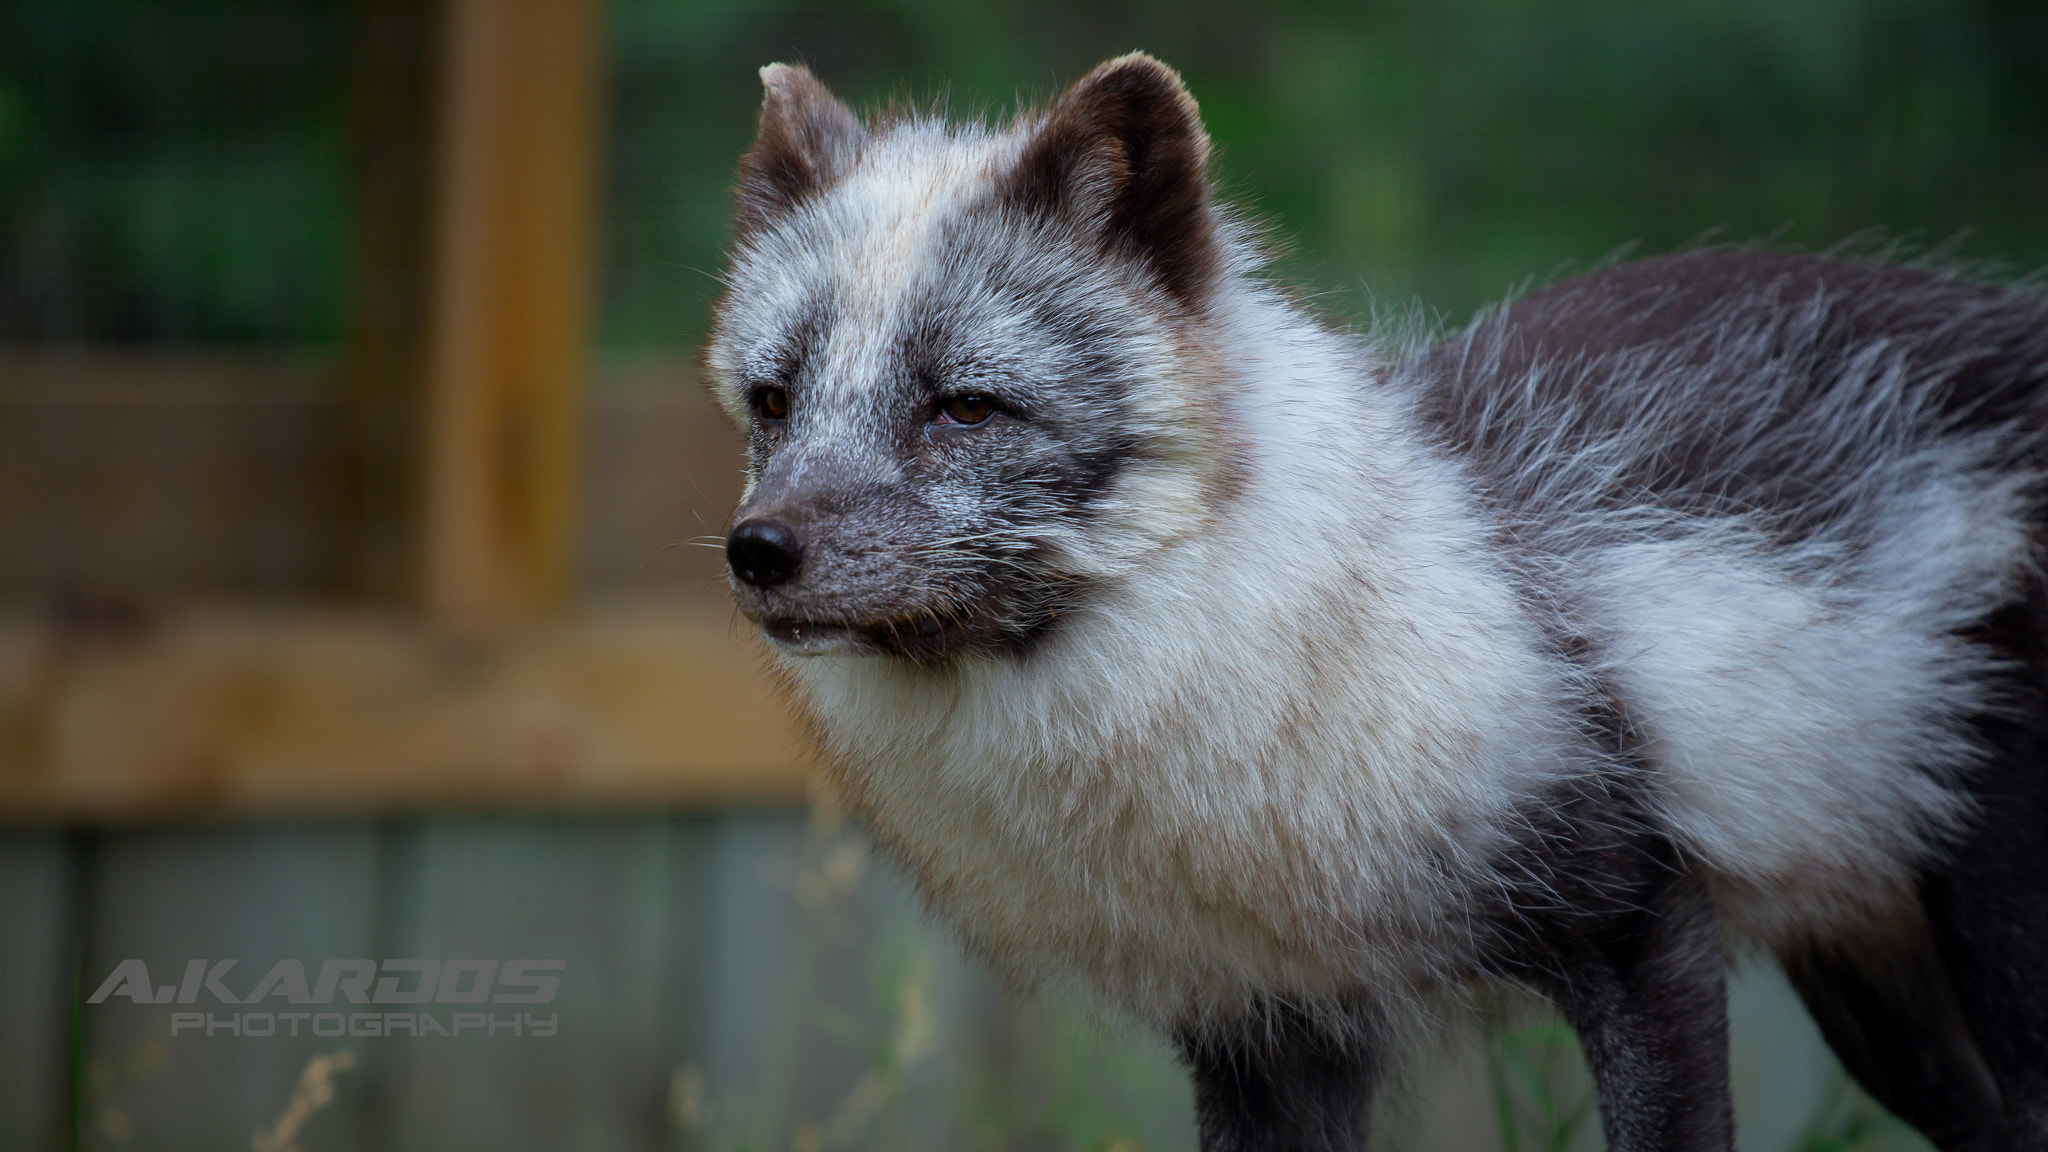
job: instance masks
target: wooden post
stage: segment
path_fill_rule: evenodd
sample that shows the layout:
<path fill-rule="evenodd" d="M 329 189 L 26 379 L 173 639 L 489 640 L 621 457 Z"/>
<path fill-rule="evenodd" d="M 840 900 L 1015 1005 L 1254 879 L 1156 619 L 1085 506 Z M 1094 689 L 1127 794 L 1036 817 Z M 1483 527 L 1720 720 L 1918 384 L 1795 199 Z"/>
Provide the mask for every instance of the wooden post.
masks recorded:
<path fill-rule="evenodd" d="M 429 346 L 422 600 L 429 612 L 463 629 L 490 629 L 558 606 L 567 595 L 572 558 L 578 401 L 591 274 L 602 11 L 594 0 L 448 0 L 443 21 L 444 66 Z"/>
<path fill-rule="evenodd" d="M 440 6 L 414 0 L 355 0 L 350 71 L 354 222 L 354 287 L 345 361 L 345 455 L 337 513 L 347 530 L 346 588 L 355 598 L 374 603 L 413 603 L 419 596 L 429 317 L 433 277 L 433 222 L 443 53 Z"/>

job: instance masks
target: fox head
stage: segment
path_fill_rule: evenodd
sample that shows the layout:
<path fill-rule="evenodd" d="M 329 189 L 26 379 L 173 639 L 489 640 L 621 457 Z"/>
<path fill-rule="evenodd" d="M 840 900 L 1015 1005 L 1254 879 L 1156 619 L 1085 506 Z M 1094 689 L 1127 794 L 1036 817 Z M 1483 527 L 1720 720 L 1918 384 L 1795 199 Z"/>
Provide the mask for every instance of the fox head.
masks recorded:
<path fill-rule="evenodd" d="M 913 114 L 862 121 L 801 66 L 768 65 L 758 139 L 740 163 L 735 241 L 706 362 L 720 404 L 749 436 L 747 487 L 726 538 L 731 583 L 741 609 L 779 649 L 792 653 L 870 653 L 928 661 L 1022 652 L 1087 608 L 1106 583 L 1127 579 L 1149 554 L 1199 529 L 1230 469 L 1217 381 L 1218 300 L 1249 247 L 1210 196 L 1208 136 L 1178 75 L 1145 55 L 1106 62 L 1046 108 L 999 127 L 953 125 Z"/>

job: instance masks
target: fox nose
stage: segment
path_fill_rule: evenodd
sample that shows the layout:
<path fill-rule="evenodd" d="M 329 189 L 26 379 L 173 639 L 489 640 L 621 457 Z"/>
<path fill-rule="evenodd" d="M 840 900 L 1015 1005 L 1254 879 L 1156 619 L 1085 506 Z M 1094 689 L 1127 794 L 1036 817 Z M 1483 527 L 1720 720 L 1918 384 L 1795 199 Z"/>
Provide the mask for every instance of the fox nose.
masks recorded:
<path fill-rule="evenodd" d="M 795 577 L 801 564 L 804 546 L 792 528 L 776 520 L 748 520 L 737 526 L 728 536 L 726 546 L 728 565 L 735 576 L 744 583 L 764 588 L 782 584 Z"/>

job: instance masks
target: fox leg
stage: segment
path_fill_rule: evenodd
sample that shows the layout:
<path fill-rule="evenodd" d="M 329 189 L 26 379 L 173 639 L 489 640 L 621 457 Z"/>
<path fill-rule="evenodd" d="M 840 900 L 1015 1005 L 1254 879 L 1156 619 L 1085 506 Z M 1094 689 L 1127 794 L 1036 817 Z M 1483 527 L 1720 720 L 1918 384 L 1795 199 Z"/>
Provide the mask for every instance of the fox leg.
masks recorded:
<path fill-rule="evenodd" d="M 1369 1107 L 1379 1065 L 1370 1043 L 1346 1029 L 1341 1032 L 1306 1010 L 1291 1006 L 1274 1006 L 1251 1014 L 1234 1028 L 1206 1027 L 1181 1034 L 1179 1052 L 1192 1074 L 1202 1152 L 1356 1152 L 1365 1146 Z"/>
<path fill-rule="evenodd" d="M 1732 1147 L 1733 1125 L 1728 1074 L 1727 1008 L 1723 950 L 1710 901 L 1698 876 L 1679 872 L 1650 892 L 1642 907 L 1587 924 L 1559 957 L 1562 977 L 1552 993 L 1567 1020 L 1578 1031 L 1595 1084 L 1610 1152 L 1725 1152 Z"/>
<path fill-rule="evenodd" d="M 1542 881 L 1529 886 L 1516 917 L 1503 925 L 1494 953 L 1509 960 L 1497 972 L 1549 996 L 1578 1034 L 1594 1083 L 1610 1152 L 1730 1152 L 1732 1139 L 1724 949 L 1705 880 L 1668 841 L 1650 833 L 1608 836 L 1586 821 L 1558 856 L 1531 855 L 1526 874 Z"/>
<path fill-rule="evenodd" d="M 1945 1152 L 2003 1152 L 2017 1147 L 2003 1113 L 1999 1089 L 1971 1034 L 1949 976 L 1923 923 L 1884 944 L 1843 943 L 1810 946 L 1782 953 L 1781 962 L 1828 1043 L 1857 1082 L 1878 1102 L 1914 1127 Z"/>
<path fill-rule="evenodd" d="M 2006 1120 L 2022 1148 L 2048 1149 L 2048 754 L 2020 758 L 2008 756 L 1988 766 L 1982 777 L 1980 823 L 1954 853 L 1945 870 L 1927 883 L 1927 902 L 1937 950 L 1950 973 L 1957 1003 L 2002 1097 Z"/>
<path fill-rule="evenodd" d="M 1993 615 L 1975 636 L 2009 661 L 2014 673 L 2007 706 L 1977 721 L 1978 734 L 1993 754 L 1966 782 L 1976 802 L 1972 823 L 1942 863 L 1922 883 L 1935 950 L 1948 971 L 1960 1011 L 2001 1093 L 2006 1120 L 2020 1148 L 2048 1149 L 2048 583 L 2037 582 L 2022 599 Z"/>

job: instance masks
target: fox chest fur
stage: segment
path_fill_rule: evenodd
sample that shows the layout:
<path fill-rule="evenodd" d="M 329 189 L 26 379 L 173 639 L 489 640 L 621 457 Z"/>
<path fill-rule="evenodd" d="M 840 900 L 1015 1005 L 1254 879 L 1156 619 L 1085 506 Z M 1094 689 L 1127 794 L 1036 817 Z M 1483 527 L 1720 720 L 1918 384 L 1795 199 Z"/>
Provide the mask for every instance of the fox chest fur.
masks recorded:
<path fill-rule="evenodd" d="M 840 789 L 978 951 L 1026 980 L 1077 974 L 1127 1008 L 1162 1022 L 1202 1005 L 1235 1003 L 1258 991 L 1330 995 L 1362 981 L 1406 991 L 1439 978 L 1470 947 L 1467 899 L 1517 802 L 1529 802 L 1568 761 L 1556 749 L 1570 734 L 1545 728 L 1563 691 L 1534 649 L 1538 639 L 1485 556 L 1478 523 L 1421 511 L 1438 482 L 1418 445 L 1381 441 L 1369 456 L 1406 474 L 1362 478 L 1351 453 L 1256 461 L 1229 508 L 1156 558 L 1142 580 L 1067 612 L 1026 658 L 970 659 L 942 667 L 837 654 L 790 666 L 825 736 Z M 1355 517 L 1294 501 L 1290 484 L 1376 492 Z M 1368 554 L 1431 554 L 1430 564 L 1406 571 L 1360 559 Z M 1338 459 L 1345 470 L 1314 475 Z"/>

